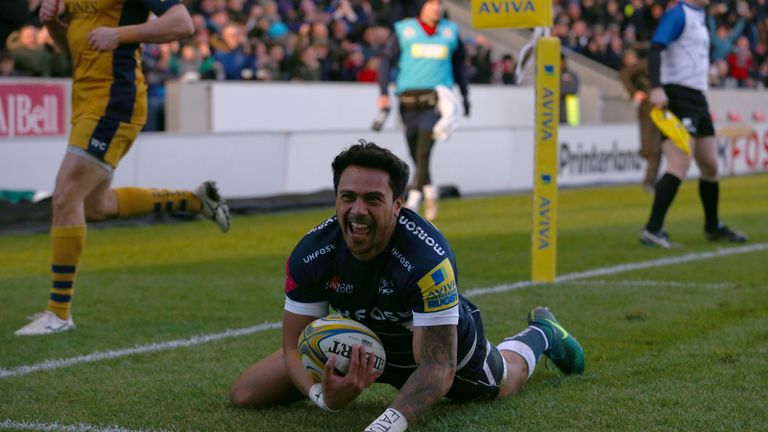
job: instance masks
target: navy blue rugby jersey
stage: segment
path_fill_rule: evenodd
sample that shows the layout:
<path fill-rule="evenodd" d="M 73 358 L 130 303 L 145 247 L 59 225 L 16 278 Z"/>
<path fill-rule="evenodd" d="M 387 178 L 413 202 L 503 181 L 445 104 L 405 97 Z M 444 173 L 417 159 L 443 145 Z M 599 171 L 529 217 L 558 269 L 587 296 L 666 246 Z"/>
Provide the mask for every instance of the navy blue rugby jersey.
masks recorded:
<path fill-rule="evenodd" d="M 481 328 L 476 326 L 469 311 L 468 302 L 458 293 L 458 275 L 454 255 L 445 238 L 435 227 L 413 211 L 403 208 L 398 216 L 396 228 L 388 246 L 383 253 L 373 260 L 364 262 L 355 259 L 347 247 L 335 215 L 314 228 L 301 239 L 289 257 L 286 268 L 286 293 L 285 310 L 302 315 L 320 317 L 328 315 L 330 306 L 341 315 L 363 323 L 380 337 L 387 355 L 387 364 L 383 378 L 387 382 L 388 369 L 415 369 L 412 344 L 411 326 L 457 325 L 458 339 L 458 369 L 469 362 L 476 352 L 475 346 L 486 344 Z"/>

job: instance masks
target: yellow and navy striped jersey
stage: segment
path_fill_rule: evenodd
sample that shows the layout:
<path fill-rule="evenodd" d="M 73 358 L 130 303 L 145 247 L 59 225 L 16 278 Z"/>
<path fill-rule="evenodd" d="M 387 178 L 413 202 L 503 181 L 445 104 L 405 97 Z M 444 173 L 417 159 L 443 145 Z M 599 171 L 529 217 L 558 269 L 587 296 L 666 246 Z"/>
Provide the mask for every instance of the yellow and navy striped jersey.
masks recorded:
<path fill-rule="evenodd" d="M 68 44 L 73 63 L 72 118 L 73 122 L 85 114 L 107 117 L 126 123 L 143 124 L 146 120 L 146 84 L 141 68 L 140 43 L 122 44 L 109 53 L 90 49 L 88 43 L 88 33 L 99 27 L 115 27 L 145 23 L 151 12 L 159 16 L 176 4 L 180 4 L 180 0 L 65 0 L 66 9 L 69 20 L 67 35 Z"/>

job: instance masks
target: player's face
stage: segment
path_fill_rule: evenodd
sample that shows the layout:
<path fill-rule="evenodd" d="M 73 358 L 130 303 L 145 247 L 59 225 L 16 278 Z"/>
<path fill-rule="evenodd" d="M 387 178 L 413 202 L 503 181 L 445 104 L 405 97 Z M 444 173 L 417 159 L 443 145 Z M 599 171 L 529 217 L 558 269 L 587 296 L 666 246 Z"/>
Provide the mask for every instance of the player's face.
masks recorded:
<path fill-rule="evenodd" d="M 419 16 L 421 20 L 431 25 L 435 25 L 440 19 L 442 15 L 442 7 L 441 0 L 428 0 L 422 7 L 421 11 Z"/>
<path fill-rule="evenodd" d="M 393 192 L 390 186 L 390 178 L 388 173 L 383 170 L 352 165 L 345 169 L 340 176 L 336 198 L 336 213 L 346 244 L 355 258 L 362 261 L 367 261 L 375 258 L 384 251 L 394 231 L 400 209 L 402 205 L 402 198 L 393 199 Z"/>

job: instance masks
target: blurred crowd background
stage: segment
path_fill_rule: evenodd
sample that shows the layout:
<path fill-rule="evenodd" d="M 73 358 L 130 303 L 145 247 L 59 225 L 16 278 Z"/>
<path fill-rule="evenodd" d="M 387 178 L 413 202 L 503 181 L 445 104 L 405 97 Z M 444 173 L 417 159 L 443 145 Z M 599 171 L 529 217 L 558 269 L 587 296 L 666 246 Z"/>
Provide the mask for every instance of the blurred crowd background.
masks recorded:
<path fill-rule="evenodd" d="M 375 82 L 378 76 L 379 53 L 390 35 L 393 23 L 403 17 L 415 15 L 414 2 L 406 0 L 182 0 L 193 16 L 196 34 L 184 41 L 165 44 L 146 44 L 143 53 L 143 65 L 149 85 L 150 109 L 164 99 L 164 81 L 171 79 L 188 81 L 203 80 L 318 81 Z M 624 53 L 630 49 L 642 58 L 649 45 L 654 30 L 666 9 L 677 5 L 675 0 L 554 0 L 556 15 L 552 33 L 561 39 L 565 51 L 578 53 L 617 71 L 622 67 Z M 768 84 L 768 0 L 716 1 L 708 9 L 708 24 L 711 37 L 711 85 L 715 87 L 765 88 Z M 2 0 L 0 19 L 0 41 L 5 41 L 0 56 L 0 77 L 71 77 L 70 59 L 56 48 L 46 30 L 36 18 L 40 0 Z M 515 55 L 510 52 L 497 52 L 487 38 L 477 33 L 462 34 L 468 53 L 467 60 L 471 83 L 515 84 Z"/>

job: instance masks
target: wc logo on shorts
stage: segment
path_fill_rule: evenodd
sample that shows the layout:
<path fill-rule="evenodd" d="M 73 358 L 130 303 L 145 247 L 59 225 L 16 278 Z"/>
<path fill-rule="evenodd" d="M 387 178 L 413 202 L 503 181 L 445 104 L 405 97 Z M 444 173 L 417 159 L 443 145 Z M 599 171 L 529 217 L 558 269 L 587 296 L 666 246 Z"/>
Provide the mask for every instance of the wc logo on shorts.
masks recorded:
<path fill-rule="evenodd" d="M 448 309 L 458 304 L 458 290 L 452 266 L 449 259 L 447 258 L 434 268 L 417 283 L 421 290 L 424 307 L 424 312 L 433 312 Z"/>
<path fill-rule="evenodd" d="M 91 138 L 89 145 L 91 148 L 97 151 L 103 152 L 107 150 L 107 143 L 103 141 L 99 140 L 95 138 Z"/>

